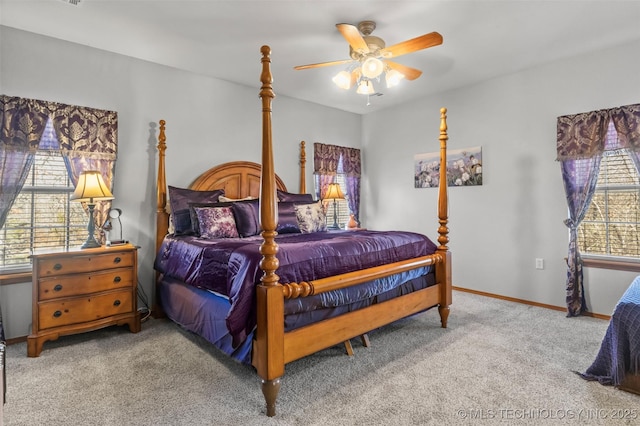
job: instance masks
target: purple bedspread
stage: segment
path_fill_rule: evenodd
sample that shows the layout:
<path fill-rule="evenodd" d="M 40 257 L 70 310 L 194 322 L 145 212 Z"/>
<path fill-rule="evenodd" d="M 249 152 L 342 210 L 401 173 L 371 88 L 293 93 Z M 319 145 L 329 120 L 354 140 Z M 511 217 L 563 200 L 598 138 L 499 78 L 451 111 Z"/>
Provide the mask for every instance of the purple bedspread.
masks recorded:
<path fill-rule="evenodd" d="M 262 257 L 258 251 L 263 239 L 259 236 L 239 239 L 206 240 L 191 236 L 166 236 L 155 262 L 155 269 L 168 277 L 172 277 L 191 285 L 215 291 L 229 297 L 231 307 L 227 319 L 227 325 L 236 345 L 240 344 L 255 326 L 255 285 L 259 283 L 263 272 L 258 266 Z M 306 234 L 289 234 L 277 236 L 279 267 L 277 271 L 281 283 L 308 281 L 434 253 L 436 245 L 424 235 L 402 231 L 344 231 L 340 232 L 321 232 Z"/>
<path fill-rule="evenodd" d="M 598 354 L 592 365 L 581 376 L 588 380 L 596 380 L 605 385 L 619 386 L 627 373 L 640 374 L 640 277 L 636 277 L 616 306 Z"/>

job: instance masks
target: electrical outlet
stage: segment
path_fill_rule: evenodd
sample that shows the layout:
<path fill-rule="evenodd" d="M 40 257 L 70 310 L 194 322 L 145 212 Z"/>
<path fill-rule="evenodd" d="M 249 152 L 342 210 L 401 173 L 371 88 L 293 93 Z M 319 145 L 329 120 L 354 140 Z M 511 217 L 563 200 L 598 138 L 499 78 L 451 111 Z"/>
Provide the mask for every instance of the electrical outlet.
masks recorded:
<path fill-rule="evenodd" d="M 544 269 L 544 260 L 541 258 L 536 258 L 535 261 L 535 265 L 536 269 Z"/>

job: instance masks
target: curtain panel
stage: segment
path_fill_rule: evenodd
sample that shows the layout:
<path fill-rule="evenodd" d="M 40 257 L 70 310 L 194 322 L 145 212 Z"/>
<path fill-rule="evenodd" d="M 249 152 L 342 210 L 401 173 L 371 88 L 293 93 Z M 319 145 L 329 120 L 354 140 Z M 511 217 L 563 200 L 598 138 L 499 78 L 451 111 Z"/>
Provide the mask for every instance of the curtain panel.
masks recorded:
<path fill-rule="evenodd" d="M 0 227 L 4 225 L 7 214 L 17 195 L 21 190 L 32 161 L 32 156 L 37 150 L 47 121 L 51 119 L 60 147 L 61 154 L 65 160 L 71 181 L 76 186 L 80 172 L 87 170 L 99 170 L 108 188 L 113 189 L 113 177 L 117 155 L 117 112 L 64 104 L 55 102 L 0 95 L 0 186 L 2 193 L 0 200 Z M 95 222 L 99 225 L 104 224 L 111 202 L 97 202 L 94 216 Z M 98 239 L 102 242 L 102 234 Z"/>
<path fill-rule="evenodd" d="M 625 149 L 631 152 L 636 167 L 640 172 L 640 103 L 620 107 L 558 117 L 557 122 L 557 159 L 560 163 L 569 213 L 569 218 L 564 221 L 570 232 L 567 262 L 568 266 L 566 288 L 566 299 L 568 316 L 576 316 L 587 310 L 585 299 L 583 280 L 583 263 L 577 246 L 577 230 L 588 209 L 595 191 L 600 164 L 604 151 L 616 149 Z M 616 131 L 610 131 L 611 124 Z"/>

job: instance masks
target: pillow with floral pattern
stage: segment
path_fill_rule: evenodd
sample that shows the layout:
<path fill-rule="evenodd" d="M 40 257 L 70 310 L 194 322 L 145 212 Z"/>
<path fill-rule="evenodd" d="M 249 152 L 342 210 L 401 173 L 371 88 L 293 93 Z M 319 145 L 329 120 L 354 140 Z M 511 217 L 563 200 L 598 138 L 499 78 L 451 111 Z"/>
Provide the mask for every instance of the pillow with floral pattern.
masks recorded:
<path fill-rule="evenodd" d="M 199 230 L 200 237 L 205 239 L 228 238 L 239 238 L 239 236 L 231 207 L 193 207 L 198 218 Z"/>
<path fill-rule="evenodd" d="M 308 233 L 326 231 L 326 227 L 325 214 L 322 205 L 322 200 L 311 204 L 307 204 L 295 205 L 296 214 L 301 234 L 302 233 Z"/>

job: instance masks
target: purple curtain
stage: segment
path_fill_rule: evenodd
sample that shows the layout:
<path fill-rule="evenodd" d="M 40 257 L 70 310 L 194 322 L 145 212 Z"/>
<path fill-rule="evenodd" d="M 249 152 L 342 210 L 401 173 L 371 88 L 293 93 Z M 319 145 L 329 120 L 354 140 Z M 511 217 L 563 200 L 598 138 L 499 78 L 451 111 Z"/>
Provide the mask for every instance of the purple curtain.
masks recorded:
<path fill-rule="evenodd" d="M 86 170 L 99 170 L 107 187 L 113 190 L 113 180 L 117 150 L 117 112 L 70 105 L 50 103 L 51 114 L 56 135 L 60 144 L 61 152 L 65 160 L 73 185 L 77 184 L 80 173 Z M 107 219 L 108 212 L 111 206 L 111 201 L 98 201 L 94 211 L 94 218 L 99 234 L 95 237 L 100 243 L 104 243 L 104 233 L 101 227 Z M 87 212 L 87 206 L 83 206 Z"/>
<path fill-rule="evenodd" d="M 342 147 L 318 143 L 314 143 L 314 173 L 320 175 L 336 175 Z"/>
<path fill-rule="evenodd" d="M 640 104 L 636 104 L 623 107 L 611 109 L 611 119 L 618 139 L 617 143 L 620 148 L 628 148 L 630 157 L 631 157 L 639 173 L 640 173 Z"/>
<path fill-rule="evenodd" d="M 47 111 L 38 101 L 0 95 L 0 229 L 4 224 L 9 211 L 24 184 L 48 118 Z"/>
<path fill-rule="evenodd" d="M 596 186 L 601 156 L 588 159 L 565 160 L 561 162 L 561 167 L 569 213 L 569 218 L 564 221 L 570 232 L 567 262 L 568 266 L 566 286 L 566 300 L 568 316 L 576 316 L 587 310 L 585 299 L 583 281 L 582 260 L 577 245 L 577 230 L 589 207 Z"/>
<path fill-rule="evenodd" d="M 314 143 L 314 173 L 317 177 L 318 181 L 316 196 L 321 199 L 324 194 L 329 183 L 333 183 L 335 179 L 335 175 L 343 172 L 346 176 L 346 197 L 350 213 L 354 215 L 359 225 L 360 188 L 361 172 L 361 162 L 360 149 L 318 143 Z M 340 163 L 342 166 L 342 170 L 338 171 Z"/>
<path fill-rule="evenodd" d="M 583 284 L 582 261 L 577 245 L 577 230 L 589 207 L 596 185 L 602 155 L 605 151 L 615 149 L 628 149 L 638 169 L 640 148 L 640 103 L 611 109 L 558 117 L 557 124 L 557 150 L 560 163 L 569 213 L 569 218 L 564 221 L 570 231 L 570 238 L 568 250 L 568 266 L 566 288 L 566 297 L 568 316 L 578 316 L 587 309 Z"/>
<path fill-rule="evenodd" d="M 8 151 L 4 149 L 0 149 L 0 229 L 4 226 L 8 214 L 14 202 L 21 190 L 25 182 L 34 158 L 35 153 L 28 151 Z"/>
<path fill-rule="evenodd" d="M 360 149 L 350 148 L 342 148 L 342 161 L 343 171 L 346 175 L 347 199 L 350 212 L 353 214 L 359 226 L 360 226 L 359 212 L 360 200 L 361 163 Z"/>
<path fill-rule="evenodd" d="M 37 149 L 47 122 L 51 119 L 71 181 L 75 185 L 81 172 L 85 170 L 100 170 L 106 185 L 112 190 L 117 148 L 117 112 L 44 101 L 1 95 L 0 99 L 2 132 L 0 136 L 0 161 L 0 185 L 2 185 L 2 195 L 0 199 L 0 226 L 2 226 L 11 205 L 22 188 L 32 160 L 26 159 L 21 160 L 15 151 L 34 153 Z M 97 203 L 94 216 L 95 222 L 99 226 L 105 222 L 111 201 Z M 25 175 L 20 184 L 20 177 L 14 176 L 20 173 Z M 97 239 L 102 242 L 102 234 Z"/>

